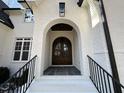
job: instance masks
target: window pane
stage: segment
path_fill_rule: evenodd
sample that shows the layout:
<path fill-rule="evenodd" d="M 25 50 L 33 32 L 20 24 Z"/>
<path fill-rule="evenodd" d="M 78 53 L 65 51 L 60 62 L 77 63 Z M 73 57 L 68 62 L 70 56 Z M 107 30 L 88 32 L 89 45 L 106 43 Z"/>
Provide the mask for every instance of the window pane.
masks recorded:
<path fill-rule="evenodd" d="M 55 47 L 56 50 L 61 50 L 61 43 L 57 43 Z"/>
<path fill-rule="evenodd" d="M 31 40 L 31 38 L 26 38 L 23 40 Z"/>
<path fill-rule="evenodd" d="M 54 54 L 56 56 L 60 56 L 61 54 L 61 43 L 60 42 L 56 44 Z"/>
<path fill-rule="evenodd" d="M 68 47 L 67 44 L 63 44 L 63 45 L 64 50 L 63 48 L 64 52 L 68 51 Z"/>
<path fill-rule="evenodd" d="M 64 10 L 65 6 L 65 3 L 60 3 L 60 10 Z"/>
<path fill-rule="evenodd" d="M 15 50 L 21 50 L 22 42 L 16 42 Z"/>
<path fill-rule="evenodd" d="M 17 40 L 24 40 L 22 38 L 18 38 Z"/>
<path fill-rule="evenodd" d="M 19 61 L 20 57 L 20 52 L 15 52 L 14 56 L 14 60 L 17 61 Z"/>
<path fill-rule="evenodd" d="M 63 54 L 64 56 L 68 56 L 69 52 L 68 46 L 65 42 L 63 45 Z"/>
<path fill-rule="evenodd" d="M 24 50 L 29 50 L 30 42 L 24 42 L 23 49 Z"/>
<path fill-rule="evenodd" d="M 27 51 L 28 52 L 23 52 L 22 55 L 22 60 L 24 61 L 28 60 L 28 56 L 29 52 Z"/>

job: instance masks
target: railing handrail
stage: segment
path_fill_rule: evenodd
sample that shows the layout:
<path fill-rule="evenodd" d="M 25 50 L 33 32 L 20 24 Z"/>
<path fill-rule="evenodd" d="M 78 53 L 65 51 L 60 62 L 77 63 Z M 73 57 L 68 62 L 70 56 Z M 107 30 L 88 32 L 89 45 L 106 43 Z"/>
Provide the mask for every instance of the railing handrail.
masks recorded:
<path fill-rule="evenodd" d="M 34 70 L 32 66 L 33 65 L 35 69 L 35 65 L 34 60 L 36 61 L 36 59 L 37 55 L 36 55 L 31 59 L 23 66 L 16 72 L 11 76 L 10 77 L 9 79 L 0 85 L 0 89 L 1 88 L 8 83 L 14 78 L 16 77 L 14 76 L 18 76 L 18 73 L 22 73 L 23 70 L 24 72 L 25 66 L 26 68 L 28 64 L 31 65 L 31 68 L 27 68 L 25 69 L 30 69 Z M 32 78 L 32 80 L 30 80 L 30 84 L 34 78 L 34 75 L 30 78 Z M 33 73 L 34 74 L 34 72 L 30 72 Z M 22 92 L 24 93 L 24 91 Z M 15 93 L 14 91 L 13 93 Z M 28 77 L 27 76 L 27 78 L 28 78 Z M 4 91 L 5 91 L 5 90 L 4 89 Z M 0 91 L 0 93 L 1 93 L 1 92 Z"/>
<path fill-rule="evenodd" d="M 88 57 L 96 64 L 102 69 L 110 76 L 112 77 L 113 76 L 109 73 L 101 66 L 92 58 L 88 55 L 86 56 Z"/>
<path fill-rule="evenodd" d="M 87 56 L 91 61 L 92 59 L 93 64 L 94 63 L 101 69 L 110 77 L 112 78 L 112 80 L 122 87 L 124 90 L 124 86 L 117 80 L 108 72 L 101 66 L 92 58 L 88 55 Z"/>
<path fill-rule="evenodd" d="M 4 85 L 7 81 L 8 81 L 20 71 L 21 71 L 23 67 L 24 67 L 29 63 L 35 58 L 38 56 L 36 55 L 31 59 L 23 66 L 16 72 L 6 81 L 2 84 L 0 86 Z"/>

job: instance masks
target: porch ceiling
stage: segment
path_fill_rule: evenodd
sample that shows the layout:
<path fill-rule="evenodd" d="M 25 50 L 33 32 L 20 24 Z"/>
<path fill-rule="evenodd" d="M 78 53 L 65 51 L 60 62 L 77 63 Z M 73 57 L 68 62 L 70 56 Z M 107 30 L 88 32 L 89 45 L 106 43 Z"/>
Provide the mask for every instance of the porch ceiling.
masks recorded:
<path fill-rule="evenodd" d="M 51 30 L 54 31 L 72 31 L 73 27 L 67 24 L 61 23 L 59 24 L 57 24 L 51 27 Z"/>

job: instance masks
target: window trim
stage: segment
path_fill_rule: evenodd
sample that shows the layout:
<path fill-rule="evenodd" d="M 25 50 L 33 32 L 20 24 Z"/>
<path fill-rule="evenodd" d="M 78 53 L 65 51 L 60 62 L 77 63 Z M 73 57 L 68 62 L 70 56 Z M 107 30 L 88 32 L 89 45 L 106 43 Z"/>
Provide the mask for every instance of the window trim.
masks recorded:
<path fill-rule="evenodd" d="M 34 39 L 32 37 L 16 37 L 14 41 L 14 45 L 13 45 L 13 51 L 12 51 L 12 62 L 15 62 L 15 63 L 20 63 L 20 62 L 28 62 L 30 60 L 30 57 L 31 57 L 31 50 L 32 50 L 32 40 Z M 29 54 L 28 54 L 28 60 L 25 61 L 25 60 L 22 60 L 22 53 L 23 53 L 23 51 L 25 51 L 25 50 L 23 50 L 24 43 L 25 41 L 29 41 L 30 42 L 30 46 L 29 46 Z M 17 60 L 14 60 L 14 55 L 16 51 L 18 51 L 18 50 L 15 50 L 15 47 L 16 47 L 16 42 L 21 41 L 22 42 L 21 49 L 20 51 L 22 52 L 20 53 L 20 59 L 18 61 Z M 25 38 L 30 38 L 30 40 L 24 40 Z M 17 39 L 22 39 L 22 40 L 17 40 Z M 27 51 L 27 50 L 26 51 Z"/>

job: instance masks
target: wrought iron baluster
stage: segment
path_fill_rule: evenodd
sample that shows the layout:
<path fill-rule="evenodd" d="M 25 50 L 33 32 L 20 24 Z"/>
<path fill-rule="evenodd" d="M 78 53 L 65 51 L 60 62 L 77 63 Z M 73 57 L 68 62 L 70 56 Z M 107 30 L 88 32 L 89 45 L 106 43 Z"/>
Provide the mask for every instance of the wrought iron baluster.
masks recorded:
<path fill-rule="evenodd" d="M 108 84 L 109 88 L 109 93 L 112 93 L 110 82 L 109 76 L 107 75 Z"/>
<path fill-rule="evenodd" d="M 99 87 L 98 91 L 99 90 L 100 93 L 101 91 L 101 83 L 99 71 L 100 71 L 98 66 L 97 65 L 98 77 Z"/>
<path fill-rule="evenodd" d="M 32 82 L 34 78 L 34 72 L 35 68 L 34 70 L 35 66 L 34 68 L 36 59 L 37 56 L 35 56 L 21 68 L 14 74 L 4 83 L 0 85 L 0 93 L 26 93 L 26 91 Z M 6 87 L 7 85 L 7 89 Z"/>
<path fill-rule="evenodd" d="M 110 74 L 102 67 L 90 57 L 88 56 L 90 73 L 90 78 L 97 89 L 99 93 L 118 93 L 118 91 L 122 91 L 119 89 L 123 89 L 124 91 L 124 86 L 121 84 Z"/>

